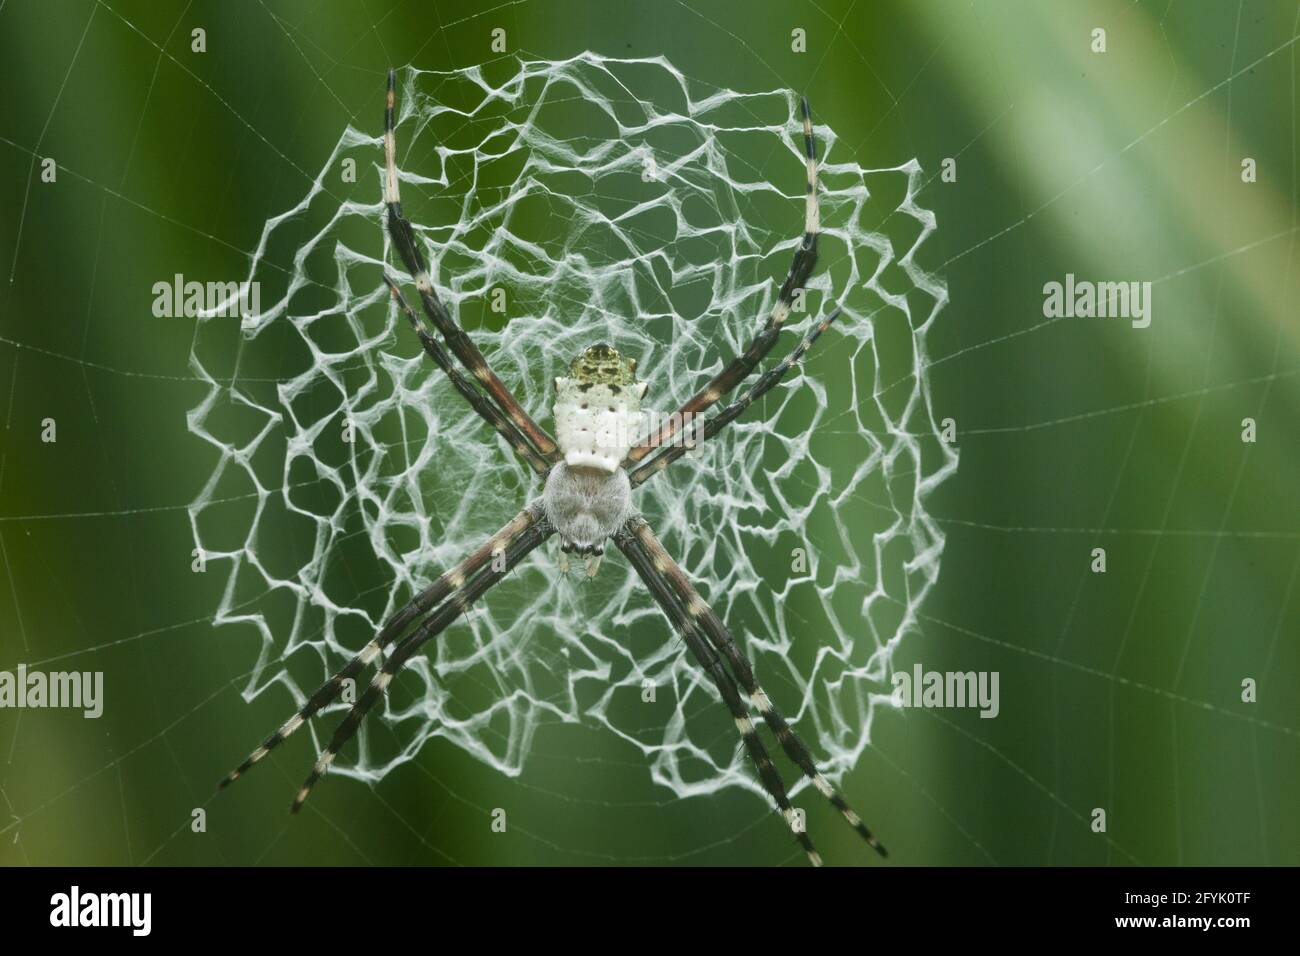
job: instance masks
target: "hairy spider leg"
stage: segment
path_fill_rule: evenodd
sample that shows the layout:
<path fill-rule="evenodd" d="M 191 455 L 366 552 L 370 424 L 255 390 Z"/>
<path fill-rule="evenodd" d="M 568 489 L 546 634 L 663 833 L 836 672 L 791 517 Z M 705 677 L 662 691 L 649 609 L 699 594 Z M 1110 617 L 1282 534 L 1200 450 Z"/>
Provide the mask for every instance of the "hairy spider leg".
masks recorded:
<path fill-rule="evenodd" d="M 763 788 L 773 799 L 783 818 L 813 866 L 821 866 L 823 861 L 802 824 L 802 816 L 791 804 L 780 776 L 757 732 L 746 706 L 724 664 L 702 634 L 696 622 L 687 615 L 675 599 L 667 579 L 656 571 L 653 559 L 638 537 L 629 531 L 621 531 L 615 538 L 616 544 L 628 559 L 701 666 L 713 681 L 732 716 L 745 748 L 755 766 Z"/>
<path fill-rule="evenodd" d="M 773 347 L 791 310 L 796 292 L 804 287 L 816 264 L 818 235 L 820 227 L 817 194 L 818 171 L 811 116 L 807 100 L 804 96 L 801 100 L 807 171 L 805 225 L 802 241 L 796 249 L 791 265 L 766 324 L 752 340 L 742 354 L 735 358 L 652 434 L 628 451 L 623 463 L 629 469 L 676 434 L 683 424 L 709 408 L 746 378 Z"/>
<path fill-rule="evenodd" d="M 779 383 L 810 349 L 823 332 L 833 323 L 841 312 L 837 306 L 811 330 L 794 350 L 781 361 L 759 377 L 741 397 L 704 421 L 702 426 L 693 426 L 697 441 L 689 445 L 678 442 L 662 450 L 651 460 L 643 462 L 630 473 L 629 479 L 633 489 L 666 468 L 696 444 L 711 438 L 742 414 L 749 406 Z"/>
<path fill-rule="evenodd" d="M 458 371 L 451 359 L 422 320 L 406 302 L 394 280 L 386 272 L 384 278 L 393 298 L 415 332 L 425 352 L 448 377 L 456 389 L 466 400 L 474 411 L 490 424 L 524 461 L 538 474 L 544 476 L 551 466 L 539 455 L 511 421 L 477 388 Z"/>
<path fill-rule="evenodd" d="M 682 568 L 673 560 L 647 523 L 639 517 L 629 520 L 625 528 L 638 538 L 651 559 L 654 570 L 664 576 L 676 594 L 688 617 L 698 623 L 716 650 L 725 656 L 736 679 L 780 743 L 787 756 L 797 765 L 814 786 L 841 814 L 863 839 L 883 857 L 888 855 L 884 847 L 842 796 L 816 766 L 810 751 L 758 683 L 750 663 L 722 620 L 701 597 Z"/>
<path fill-rule="evenodd" d="M 545 519 L 541 518 L 531 523 L 510 542 L 501 553 L 503 557 L 478 571 L 470 580 L 459 587 L 413 632 L 401 641 L 345 717 L 337 727 L 327 747 L 322 751 L 291 805 L 290 812 L 296 814 L 342 748 L 353 736 L 368 712 L 385 692 L 394 677 L 409 658 L 430 639 L 440 634 L 480 597 L 502 580 L 513 567 L 552 534 L 553 530 Z"/>
<path fill-rule="evenodd" d="M 447 571 L 390 618 L 378 635 L 327 681 L 316 690 L 302 707 L 220 782 L 219 789 L 227 787 L 265 757 L 317 713 L 339 696 L 347 680 L 354 678 L 418 617 L 443 602 L 449 595 L 463 587 L 469 576 L 485 565 L 541 517 L 540 502 L 533 502 L 453 568 Z"/>
<path fill-rule="evenodd" d="M 396 167 L 394 119 L 396 101 L 395 70 L 390 69 L 388 75 L 384 133 L 386 168 L 385 196 L 388 232 L 416 286 L 425 313 L 443 336 L 452 352 L 529 441 L 540 456 L 550 462 L 558 461 L 558 450 L 552 437 L 528 415 L 516 398 L 493 371 L 471 339 L 453 319 L 435 291 L 413 227 L 403 214 L 399 196 L 399 181 Z"/>

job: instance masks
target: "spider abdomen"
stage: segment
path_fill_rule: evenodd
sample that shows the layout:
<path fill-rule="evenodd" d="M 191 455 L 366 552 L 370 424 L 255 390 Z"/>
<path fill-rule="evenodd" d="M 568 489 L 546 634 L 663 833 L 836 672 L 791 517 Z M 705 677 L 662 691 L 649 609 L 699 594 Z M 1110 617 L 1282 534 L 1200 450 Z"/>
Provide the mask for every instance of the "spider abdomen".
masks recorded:
<path fill-rule="evenodd" d="M 587 467 L 611 473 L 617 469 L 622 459 L 638 436 L 641 424 L 640 401 L 647 383 L 634 383 L 626 385 L 584 382 L 571 378 L 558 378 L 554 410 L 558 444 L 569 466 Z"/>
<path fill-rule="evenodd" d="M 575 466 L 562 462 L 554 467 L 548 476 L 543 494 L 543 503 L 547 517 L 561 539 L 564 550 L 589 555 L 603 554 L 605 541 L 614 534 L 633 513 L 630 482 L 625 471 L 618 467 L 611 473 L 598 468 Z"/>
<path fill-rule="evenodd" d="M 582 351 L 570 364 L 568 376 L 557 377 L 555 402 L 556 440 L 565 462 L 570 466 L 594 469 L 609 473 L 615 472 L 640 432 L 640 403 L 648 383 L 635 381 L 636 359 L 622 357 L 616 349 L 604 343 L 598 343 Z"/>

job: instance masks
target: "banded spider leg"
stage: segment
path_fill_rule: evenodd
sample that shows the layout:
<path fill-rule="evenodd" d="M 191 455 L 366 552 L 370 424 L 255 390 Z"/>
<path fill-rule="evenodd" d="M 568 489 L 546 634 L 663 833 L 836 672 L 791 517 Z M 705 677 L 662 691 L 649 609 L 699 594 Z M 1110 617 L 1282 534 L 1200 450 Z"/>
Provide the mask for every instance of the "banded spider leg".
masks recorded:
<path fill-rule="evenodd" d="M 664 611 L 694 650 L 703 635 L 715 652 L 725 657 L 732 674 L 781 745 L 787 756 L 865 841 L 883 857 L 888 855 L 884 847 L 842 796 L 816 766 L 810 751 L 760 686 L 749 661 L 722 620 L 697 592 L 686 573 L 669 555 L 644 519 L 635 516 L 625 524 L 620 547 L 630 559 Z M 739 713 L 720 685 L 725 701 L 732 711 L 741 736 L 759 768 L 760 779 L 789 821 L 785 791 L 768 785 L 774 771 L 760 744 L 757 748 L 747 739 L 757 734 L 747 713 Z M 804 845 L 814 863 L 819 863 L 810 848 Z M 705 665 L 705 660 L 696 650 L 697 658 Z"/>
<path fill-rule="evenodd" d="M 453 568 L 444 573 L 402 608 L 390 617 L 380 632 L 342 668 L 316 690 L 299 709 L 220 782 L 219 788 L 227 787 L 260 761 L 342 693 L 346 681 L 353 679 L 421 616 L 437 609 L 450 599 L 454 601 L 465 592 L 468 581 L 482 570 L 495 556 L 503 553 L 527 531 L 543 521 L 540 502 L 534 501 Z"/>
<path fill-rule="evenodd" d="M 796 249 L 788 272 L 766 323 L 750 342 L 744 351 L 729 363 L 652 434 L 630 449 L 622 465 L 630 471 L 653 451 L 663 446 L 687 423 L 709 408 L 751 374 L 756 367 L 771 350 L 792 310 L 796 293 L 804 288 L 816 264 L 820 219 L 817 195 L 818 168 L 811 116 L 807 98 L 800 99 L 806 158 L 805 226 L 802 239 Z"/>
<path fill-rule="evenodd" d="M 396 166 L 396 140 L 394 128 L 396 72 L 390 69 L 388 73 L 384 136 L 386 173 L 385 180 L 385 197 L 388 233 L 415 284 L 425 314 L 444 338 L 452 352 L 492 400 L 509 419 L 538 456 L 550 464 L 560 459 L 554 439 L 527 412 L 491 368 L 478 348 L 451 315 L 433 287 L 426 262 L 414 229 L 403 213 L 399 193 L 399 179 Z M 414 313 L 404 309 L 409 320 Z"/>

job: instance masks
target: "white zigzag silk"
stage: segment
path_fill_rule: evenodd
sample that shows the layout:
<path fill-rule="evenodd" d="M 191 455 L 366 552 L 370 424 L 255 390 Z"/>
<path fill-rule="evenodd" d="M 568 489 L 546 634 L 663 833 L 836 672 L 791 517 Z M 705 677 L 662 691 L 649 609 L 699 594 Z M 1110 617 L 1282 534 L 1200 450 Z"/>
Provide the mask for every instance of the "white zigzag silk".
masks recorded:
<path fill-rule="evenodd" d="M 638 360 L 647 409 L 669 414 L 744 346 L 769 313 L 802 232 L 805 176 L 797 98 L 788 91 L 747 93 L 703 87 L 662 59 L 618 60 L 587 54 L 563 62 L 510 60 L 459 71 L 402 73 L 397 137 L 403 204 L 427 252 L 438 293 L 530 413 L 554 433 L 553 388 L 575 354 L 599 340 Z M 276 688 L 286 711 L 365 643 L 385 618 L 537 495 L 541 485 L 425 359 L 382 284 L 382 268 L 401 269 L 382 227 L 382 78 L 377 80 L 373 124 L 346 131 L 290 208 L 268 220 L 249 267 L 265 308 L 241 324 L 215 316 L 200 322 L 191 365 L 210 387 L 188 418 L 213 470 L 189 510 L 197 546 L 225 583 L 215 617 L 220 640 L 242 629 L 260 640 L 244 696 Z M 943 535 L 924 507 L 930 494 L 956 467 L 956 451 L 940 439 L 928 392 L 926 339 L 948 299 L 944 285 L 916 261 L 936 222 L 915 200 L 926 179 L 917 163 L 864 169 L 820 123 L 822 257 L 766 366 L 780 359 L 834 302 L 844 311 L 796 373 L 719 436 L 637 490 L 638 505 L 742 642 L 770 696 L 799 729 L 832 780 L 852 767 L 869 740 L 876 707 L 888 706 L 890 661 L 937 576 Z M 590 584 L 561 576 L 543 548 L 406 668 L 335 771 L 374 781 L 440 737 L 507 775 L 521 773 L 544 725 L 566 724 L 546 749 L 563 753 L 566 732 L 622 774 L 638 750 L 653 780 L 681 796 L 739 786 L 761 793 L 714 692 L 624 561 L 609 558 Z M 602 438 L 587 451 L 604 462 L 621 450 Z M 339 175 L 346 159 L 356 160 L 355 183 Z"/>

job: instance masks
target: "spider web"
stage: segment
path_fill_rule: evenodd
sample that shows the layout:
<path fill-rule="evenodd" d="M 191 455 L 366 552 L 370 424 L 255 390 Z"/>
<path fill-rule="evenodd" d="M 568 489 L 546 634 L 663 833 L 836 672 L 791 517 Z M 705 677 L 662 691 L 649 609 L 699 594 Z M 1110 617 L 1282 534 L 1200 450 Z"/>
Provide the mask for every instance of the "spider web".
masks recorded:
<path fill-rule="evenodd" d="M 1241 0 L 1208 11 L 1162 0 L 1098 9 L 965 3 L 908 4 L 907 16 L 848 0 L 799 8 L 815 44 L 795 61 L 773 45 L 772 20 L 680 3 L 654 7 L 654 43 L 694 78 L 745 74 L 745 87 L 804 86 L 853 154 L 884 163 L 910 155 L 959 158 L 961 184 L 940 182 L 927 159 L 925 204 L 940 210 L 945 230 L 925 247 L 970 315 L 947 310 L 927 341 L 938 408 L 959 415 L 963 481 L 945 484 L 929 510 L 947 534 L 943 574 L 895 662 L 1001 670 L 1005 704 L 998 721 L 925 709 L 882 721 L 848 785 L 899 861 L 954 864 L 1295 862 L 1297 547 L 1295 365 L 1297 6 Z M 231 690 L 245 683 L 252 623 L 209 628 L 228 560 L 192 575 L 186 499 L 217 451 L 194 440 L 179 413 L 196 403 L 205 381 L 185 371 L 192 326 L 128 305 L 175 270 L 225 278 L 245 269 L 265 215 L 295 203 L 348 117 L 367 134 L 355 151 L 364 181 L 346 189 L 329 169 L 323 191 L 372 199 L 382 63 L 465 62 L 498 21 L 548 55 L 582 43 L 620 49 L 626 18 L 601 23 L 552 0 L 430 12 L 407 4 L 257 6 L 225 22 L 227 40 L 209 62 L 192 58 L 186 31 L 212 4 L 173 10 L 99 2 L 3 6 L 14 94 L 0 134 L 10 190 L 2 229 L 6 260 L 0 546 L 6 659 L 0 667 L 102 668 L 114 688 L 102 723 L 6 709 L 0 715 L 0 859 L 7 863 L 511 861 L 663 862 L 803 859 L 762 803 L 745 799 L 644 801 L 647 762 L 595 726 L 540 727 L 522 780 L 459 773 L 473 761 L 440 743 L 381 788 L 328 787 L 290 827 L 279 804 L 309 760 L 307 739 L 243 786 L 270 786 L 206 839 L 192 833 L 191 807 L 223 807 L 210 786 L 262 726 L 290 706 L 289 679 L 309 688 L 340 658 L 321 638 L 326 614 L 308 602 L 300 641 L 285 655 L 298 597 L 245 571 L 230 615 L 260 610 L 274 629 L 256 715 Z M 1040 282 L 1085 264 L 1154 280 L 1161 314 L 1147 335 L 1040 319 Z M 794 435 L 829 391 L 813 442 L 853 433 L 839 388 L 886 389 L 873 373 L 848 378 L 850 341 L 830 334 L 813 354 L 798 395 L 775 394 L 742 419 Z M 325 585 L 344 605 L 380 617 L 394 577 L 361 531 L 336 536 Z M 286 320 L 247 343 L 236 367 L 203 350 L 208 382 L 235 379 L 251 394 L 306 367 L 299 332 Z M 254 519 L 257 488 L 231 467 L 206 520 L 233 519 L 203 533 L 233 551 Z M 281 579 L 315 548 L 313 522 L 289 529 L 275 500 L 262 520 L 263 559 Z M 720 572 L 696 554 L 682 558 L 751 649 L 763 619 L 716 587 Z M 538 605 L 555 616 L 593 614 L 608 600 L 622 561 L 614 556 L 596 581 Z M 665 637 L 662 617 L 639 595 L 609 634 L 645 655 Z M 817 652 L 818 595 L 800 584 L 780 607 L 797 631 L 792 653 Z M 472 614 L 508 622 L 546 582 L 521 571 Z M 478 829 L 494 803 L 509 805 L 518 842 L 501 851 L 445 839 Z M 285 263 L 340 205 L 320 200 L 273 232 Z M 692 729 L 732 746 L 735 732 L 707 692 L 681 708 Z M 803 174 L 771 137 L 754 177 L 796 193 Z M 402 198 L 427 228 L 459 218 L 432 205 L 444 192 L 406 180 Z M 786 711 L 802 699 L 782 661 L 762 655 L 758 674 Z M 784 243 L 798 223 L 797 202 L 766 217 L 751 202 L 745 222 Z M 870 484 L 877 508 L 841 512 L 866 550 L 891 512 Z M 263 414 L 228 400 L 207 422 L 223 442 Z M 1127 552 L 1125 573 L 1096 577 L 1079 557 L 1098 543 Z M 383 238 L 375 216 L 353 216 L 346 244 L 380 258 Z M 776 590 L 790 559 L 748 537 L 753 565 Z M 452 702 L 509 691 L 451 672 L 439 674 Z M 368 748 L 406 742 L 416 723 L 389 715 L 390 727 L 372 715 Z M 697 366 L 725 358 L 730 325 L 699 328 Z M 407 171 L 439 175 L 433 137 L 401 146 Z M 429 466 L 425 513 L 442 519 L 461 503 Z M 663 727 L 678 704 L 662 691 L 656 708 L 636 700 L 633 726 Z M 336 275 L 325 257 L 297 295 L 335 299 Z M 743 463 L 704 457 L 709 489 L 731 489 Z M 531 493 L 500 447 L 491 459 L 504 495 Z M 458 308 L 479 341 L 499 330 L 501 316 L 481 316 L 468 298 Z M 334 625 L 346 647 L 359 646 L 366 615 L 340 612 Z M 38 447 L 32 423 L 59 414 L 59 444 Z M 1111 53 L 1094 56 L 1084 42 L 1099 20 L 1110 29 Z M 1239 182 L 1244 145 L 1260 158 L 1261 183 Z M 1104 838 L 1088 826 L 1096 805 L 1119 807 Z M 1260 417 L 1262 443 L 1239 445 L 1241 416 Z M 754 267 L 755 280 L 783 274 L 788 249 Z M 874 226 L 908 249 L 907 216 Z M 330 489 L 302 468 L 292 476 L 298 495 Z M 375 347 L 413 357 L 402 326 Z M 391 690 L 418 702 L 424 679 L 414 672 Z M 1259 703 L 1240 700 L 1239 675 L 1260 677 Z M 240 338 L 229 320 L 202 326 L 233 348 Z M 457 174 L 446 202 L 480 201 Z M 40 180 L 45 156 L 58 158 L 59 186 Z M 378 306 L 362 318 L 378 338 L 387 320 Z M 485 532 L 513 509 L 513 497 L 483 521 Z M 82 441 L 65 441 L 75 420 L 91 424 Z M 810 737 L 821 702 L 798 725 Z M 261 481 L 279 495 L 272 459 Z M 447 637 L 469 640 L 473 619 Z M 819 550 L 838 533 L 822 523 Z M 49 40 L 36 57 L 23 39 Z"/>
<path fill-rule="evenodd" d="M 797 102 L 788 90 L 748 93 L 702 87 L 662 59 L 609 59 L 589 53 L 567 60 L 512 60 L 451 72 L 404 71 L 399 80 L 398 156 L 405 210 L 426 243 L 438 292 L 533 418 L 550 426 L 551 383 L 581 347 L 604 340 L 639 360 L 649 408 L 668 414 L 746 343 L 768 312 L 799 236 L 804 194 Z M 189 362 L 209 390 L 188 416 L 189 429 L 217 452 L 211 476 L 188 510 L 196 544 L 210 570 L 228 575 L 215 623 L 257 628 L 262 650 L 242 695 L 289 692 L 296 704 L 357 651 L 391 613 L 540 493 L 539 483 L 424 358 L 386 292 L 380 141 L 376 131 L 347 128 L 299 203 L 267 221 L 247 277 L 260 285 L 260 306 L 244 316 L 240 349 L 230 350 L 231 320 L 203 315 Z M 919 163 L 867 170 L 845 156 L 831 128 L 818 124 L 822 229 L 820 265 L 769 364 L 836 302 L 844 312 L 797 373 L 717 438 L 641 488 L 637 504 L 746 648 L 775 702 L 798 727 L 833 780 L 851 768 L 870 739 L 875 707 L 888 705 L 890 661 L 937 576 L 944 535 L 926 512 L 926 498 L 956 467 L 956 453 L 940 439 L 925 380 L 927 334 L 947 301 L 945 285 L 916 262 L 936 220 L 914 201 L 923 181 Z M 357 750 L 334 765 L 344 774 L 373 782 L 438 736 L 509 776 L 522 772 L 539 726 L 554 721 L 602 727 L 640 749 L 654 780 L 681 796 L 758 785 L 726 727 L 713 689 L 625 562 L 610 556 L 594 581 L 562 575 L 545 547 L 408 665 L 384 704 L 385 734 L 363 724 Z M 374 201 L 340 202 L 327 186 L 352 167 Z M 291 275 L 270 265 L 292 260 Z"/>

